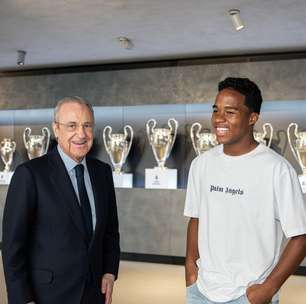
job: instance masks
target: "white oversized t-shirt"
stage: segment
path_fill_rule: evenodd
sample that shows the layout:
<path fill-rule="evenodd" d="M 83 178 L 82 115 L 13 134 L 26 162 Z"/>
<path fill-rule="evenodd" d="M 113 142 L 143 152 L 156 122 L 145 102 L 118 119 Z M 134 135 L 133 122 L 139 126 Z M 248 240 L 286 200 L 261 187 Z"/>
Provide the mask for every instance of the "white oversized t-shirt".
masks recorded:
<path fill-rule="evenodd" d="M 237 298 L 244 294 L 248 286 L 257 283 L 262 283 L 278 262 L 283 235 L 290 237 L 306 233 L 306 207 L 296 173 L 288 161 L 264 145 L 260 143 L 255 149 L 248 153 L 240 156 L 229 156 L 223 153 L 223 146 L 219 145 L 199 156 L 192 162 L 189 174 L 184 215 L 190 217 L 199 218 L 198 243 L 200 258 L 197 262 L 199 269 L 197 284 L 200 291 L 210 300 L 218 302 L 226 302 Z"/>

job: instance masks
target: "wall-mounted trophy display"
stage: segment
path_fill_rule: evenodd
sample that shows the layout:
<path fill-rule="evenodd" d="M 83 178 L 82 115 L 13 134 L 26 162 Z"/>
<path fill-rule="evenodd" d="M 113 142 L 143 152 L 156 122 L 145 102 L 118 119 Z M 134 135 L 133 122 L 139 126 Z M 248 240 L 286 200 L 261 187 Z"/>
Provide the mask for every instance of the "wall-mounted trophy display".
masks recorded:
<path fill-rule="evenodd" d="M 176 138 L 178 127 L 178 121 L 171 117 L 168 121 L 169 128 L 156 128 L 157 121 L 152 118 L 147 121 L 146 126 L 146 130 L 149 142 L 152 148 L 155 159 L 157 163 L 157 167 L 150 169 L 145 169 L 145 188 L 166 189 L 177 189 L 177 169 L 170 169 L 165 167 L 165 163 L 170 154 L 174 144 Z"/>
<path fill-rule="evenodd" d="M 50 138 L 50 132 L 48 128 L 43 126 L 42 131 L 42 135 L 32 135 L 31 132 L 32 132 L 31 128 L 28 127 L 24 130 L 23 135 L 23 139 L 25 147 L 26 148 L 28 157 L 30 160 L 39 157 L 43 155 L 47 152 L 49 146 Z"/>
<path fill-rule="evenodd" d="M 254 131 L 253 134 L 254 134 L 254 138 L 256 141 L 265 145 L 268 147 L 270 147 L 272 142 L 273 134 L 273 128 L 271 123 L 265 123 L 262 128 L 263 128 L 263 132 Z M 269 141 L 267 142 L 265 138 L 267 137 L 268 133 L 268 128 L 269 130 Z"/>
<path fill-rule="evenodd" d="M 11 170 L 11 166 L 13 161 L 13 155 L 16 149 L 16 142 L 14 141 L 10 138 L 5 138 L 1 141 L 0 146 L 0 152 L 1 158 L 4 164 L 4 169 L 0 174 L 0 184 L 9 184 L 13 173 Z"/>
<path fill-rule="evenodd" d="M 298 132 L 298 124 L 296 123 L 290 123 L 287 129 L 287 135 L 289 144 L 292 152 L 295 158 L 299 164 L 302 170 L 302 175 L 299 175 L 299 178 L 303 193 L 306 193 L 306 132 Z M 295 141 L 292 143 L 290 131 L 293 126 L 294 128 Z"/>
<path fill-rule="evenodd" d="M 129 173 L 122 172 L 122 168 L 130 151 L 133 139 L 134 132 L 130 125 L 126 125 L 123 129 L 124 133 L 112 133 L 112 127 L 106 126 L 103 130 L 103 139 L 105 148 L 109 156 L 114 169 L 113 174 L 114 183 L 115 187 L 126 188 L 133 188 L 133 175 Z"/>
<path fill-rule="evenodd" d="M 193 123 L 190 129 L 190 135 L 193 147 L 197 155 L 199 155 L 219 144 L 218 143 L 215 134 L 208 132 L 199 132 L 202 130 L 202 126 L 200 123 L 196 122 L 194 123 Z"/>

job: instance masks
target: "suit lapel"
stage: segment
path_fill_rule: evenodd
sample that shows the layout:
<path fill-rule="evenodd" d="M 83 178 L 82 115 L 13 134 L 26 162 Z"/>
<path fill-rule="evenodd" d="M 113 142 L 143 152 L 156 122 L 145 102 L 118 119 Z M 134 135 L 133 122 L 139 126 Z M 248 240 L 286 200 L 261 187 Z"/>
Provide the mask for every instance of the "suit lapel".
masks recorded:
<path fill-rule="evenodd" d="M 84 240 L 88 243 L 88 238 L 85 229 L 83 220 L 80 206 L 70 178 L 63 162 L 56 148 L 49 152 L 50 158 L 50 178 L 53 185 L 53 189 L 55 189 L 63 199 L 63 207 L 67 210 L 71 217 L 76 227 L 79 231 Z"/>

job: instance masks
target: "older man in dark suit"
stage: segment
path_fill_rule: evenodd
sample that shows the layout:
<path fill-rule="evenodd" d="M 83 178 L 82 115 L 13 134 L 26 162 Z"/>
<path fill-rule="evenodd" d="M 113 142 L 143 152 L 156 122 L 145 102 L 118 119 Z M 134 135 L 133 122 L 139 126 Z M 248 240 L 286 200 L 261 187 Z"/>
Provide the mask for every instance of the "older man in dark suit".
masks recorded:
<path fill-rule="evenodd" d="M 119 240 L 117 210 L 111 170 L 109 166 L 98 160 L 86 156 L 93 144 L 94 115 L 91 106 L 79 97 L 68 97 L 60 101 L 55 110 L 53 130 L 58 143 L 57 147 L 45 155 L 20 165 L 15 172 L 8 191 L 3 220 L 3 257 L 5 276 L 10 304 L 34 303 L 39 304 L 111 304 L 113 285 L 118 272 L 120 250 Z"/>

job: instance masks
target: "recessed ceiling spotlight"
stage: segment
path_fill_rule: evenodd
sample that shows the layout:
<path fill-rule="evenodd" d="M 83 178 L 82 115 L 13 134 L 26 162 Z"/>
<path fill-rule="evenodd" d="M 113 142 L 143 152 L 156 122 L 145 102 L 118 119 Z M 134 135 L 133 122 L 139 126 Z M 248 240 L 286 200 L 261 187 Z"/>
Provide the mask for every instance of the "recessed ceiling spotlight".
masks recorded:
<path fill-rule="evenodd" d="M 133 48 L 134 45 L 133 44 L 132 40 L 126 37 L 125 37 L 121 36 L 123 37 L 118 37 L 117 39 L 120 43 L 121 47 L 125 49 L 129 49 L 128 50 Z"/>
<path fill-rule="evenodd" d="M 240 10 L 238 9 L 230 9 L 228 12 L 231 18 L 233 24 L 236 30 L 238 31 L 244 28 L 244 25 L 241 19 L 240 14 Z"/>
<path fill-rule="evenodd" d="M 22 50 L 18 50 L 17 53 L 17 65 L 21 66 L 25 64 L 25 61 L 26 51 Z"/>

